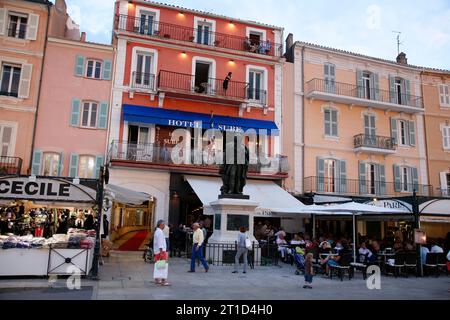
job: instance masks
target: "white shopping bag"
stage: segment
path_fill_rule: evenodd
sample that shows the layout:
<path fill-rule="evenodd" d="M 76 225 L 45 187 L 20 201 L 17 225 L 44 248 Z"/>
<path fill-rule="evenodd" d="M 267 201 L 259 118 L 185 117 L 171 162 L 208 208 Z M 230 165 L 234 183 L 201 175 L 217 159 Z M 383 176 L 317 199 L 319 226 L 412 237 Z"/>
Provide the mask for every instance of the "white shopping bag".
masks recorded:
<path fill-rule="evenodd" d="M 166 268 L 158 269 L 155 263 L 154 270 L 154 275 L 153 273 L 154 279 L 167 279 L 168 277 L 168 263 L 167 264 L 166 262 L 165 267 Z"/>

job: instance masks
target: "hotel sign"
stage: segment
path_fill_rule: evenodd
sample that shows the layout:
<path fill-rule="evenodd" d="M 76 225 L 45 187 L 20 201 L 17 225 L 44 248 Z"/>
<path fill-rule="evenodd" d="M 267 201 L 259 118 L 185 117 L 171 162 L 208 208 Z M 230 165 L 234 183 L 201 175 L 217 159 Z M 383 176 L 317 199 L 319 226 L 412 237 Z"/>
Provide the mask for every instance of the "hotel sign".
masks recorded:
<path fill-rule="evenodd" d="M 171 126 L 179 127 L 192 128 L 202 128 L 204 124 L 200 121 L 190 121 L 184 120 L 168 119 L 168 125 Z M 243 128 L 238 126 L 233 126 L 220 124 L 216 125 L 214 124 L 212 129 L 217 129 L 221 131 L 236 132 L 244 132 Z"/>
<path fill-rule="evenodd" d="M 84 185 L 74 184 L 67 180 L 46 178 L 26 177 L 2 178 L 0 176 L 0 199 L 36 200 L 37 201 L 54 201 L 77 202 L 96 202 L 96 191 Z"/>

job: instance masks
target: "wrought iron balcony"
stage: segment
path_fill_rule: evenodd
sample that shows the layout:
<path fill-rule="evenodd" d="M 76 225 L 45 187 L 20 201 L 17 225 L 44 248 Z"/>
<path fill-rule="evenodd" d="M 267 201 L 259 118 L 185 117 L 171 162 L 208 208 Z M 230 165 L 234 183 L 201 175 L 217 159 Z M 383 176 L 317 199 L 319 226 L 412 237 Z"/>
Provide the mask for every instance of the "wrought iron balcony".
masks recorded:
<path fill-rule="evenodd" d="M 119 162 L 131 164 L 151 165 L 181 170 L 192 169 L 197 169 L 205 172 L 218 173 L 219 165 L 215 161 L 217 151 L 202 151 L 179 149 L 151 144 L 133 143 L 114 141 L 110 145 L 108 152 L 108 161 L 113 162 Z M 249 173 L 255 175 L 273 175 L 286 174 L 289 170 L 288 158 L 284 156 L 269 157 L 263 156 L 260 158 L 251 160 L 249 167 Z"/>
<path fill-rule="evenodd" d="M 406 183 L 387 182 L 381 181 L 360 180 L 356 179 L 346 179 L 319 177 L 308 177 L 304 179 L 304 191 L 306 192 L 322 194 L 330 194 L 362 196 L 372 197 L 375 196 L 404 196 L 412 193 L 416 189 L 417 195 L 424 196 L 433 196 L 433 187 L 430 185 L 426 185 Z"/>
<path fill-rule="evenodd" d="M 380 153 L 381 154 L 391 154 L 396 152 L 396 146 L 395 139 L 390 137 L 376 136 L 369 135 L 363 134 L 358 135 L 354 136 L 354 148 L 356 152 Z"/>
<path fill-rule="evenodd" d="M 230 81 L 224 85 L 225 80 L 212 78 L 207 78 L 205 82 L 198 83 L 195 75 L 174 72 L 161 70 L 158 76 L 157 84 L 160 91 L 172 92 L 180 94 L 191 95 L 218 99 L 221 100 L 233 100 L 239 102 L 251 102 L 266 105 L 266 99 L 267 95 L 266 91 L 250 88 L 247 83 L 243 82 Z"/>
<path fill-rule="evenodd" d="M 141 91 L 145 91 L 154 92 L 156 89 L 155 84 L 155 76 L 154 74 L 138 72 L 134 71 L 132 74 L 132 77 L 131 88 L 134 89 Z"/>
<path fill-rule="evenodd" d="M 437 188 L 437 196 L 449 198 L 447 197 L 450 197 L 450 188 L 445 189 L 439 188 Z"/>
<path fill-rule="evenodd" d="M 423 112 L 423 101 L 422 97 L 415 96 L 408 94 L 399 94 L 395 92 L 373 88 L 367 88 L 351 84 L 335 82 L 321 79 L 312 79 L 306 83 L 306 96 L 309 98 L 318 99 L 356 105 L 378 108 L 380 109 L 411 113 Z"/>
<path fill-rule="evenodd" d="M 283 55 L 283 46 L 269 41 L 255 41 L 247 38 L 221 33 L 192 28 L 174 24 L 166 23 L 158 21 L 149 21 L 148 19 L 125 15 L 116 16 L 116 30 L 125 31 L 147 36 L 186 42 L 226 49 L 249 52 L 262 55 L 280 57 Z"/>
<path fill-rule="evenodd" d="M 3 175 L 20 175 L 23 161 L 21 158 L 16 157 L 0 156 L 0 176 Z"/>

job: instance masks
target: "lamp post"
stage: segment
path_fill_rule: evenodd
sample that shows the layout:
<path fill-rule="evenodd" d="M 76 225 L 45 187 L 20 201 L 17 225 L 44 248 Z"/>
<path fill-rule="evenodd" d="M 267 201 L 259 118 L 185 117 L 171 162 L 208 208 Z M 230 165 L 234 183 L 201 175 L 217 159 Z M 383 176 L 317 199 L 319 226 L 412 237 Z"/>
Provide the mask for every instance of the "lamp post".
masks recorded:
<path fill-rule="evenodd" d="M 103 213 L 102 215 L 103 207 L 103 202 L 104 180 L 104 168 L 103 165 L 100 169 L 97 191 L 97 196 L 98 216 L 99 214 L 96 230 L 96 241 L 94 251 L 93 263 L 91 273 L 91 279 L 95 280 L 99 280 L 98 273 L 100 257 L 100 229 Z"/>
<path fill-rule="evenodd" d="M 414 217 L 414 229 L 420 229 L 420 224 L 419 207 L 419 203 L 416 190 L 414 190 L 413 193 L 412 206 L 412 210 Z M 417 262 L 418 260 L 417 267 L 417 271 L 421 274 L 419 275 L 423 276 L 423 271 L 421 257 L 421 246 L 422 245 L 418 244 L 416 250 L 416 251 L 418 257 Z"/>

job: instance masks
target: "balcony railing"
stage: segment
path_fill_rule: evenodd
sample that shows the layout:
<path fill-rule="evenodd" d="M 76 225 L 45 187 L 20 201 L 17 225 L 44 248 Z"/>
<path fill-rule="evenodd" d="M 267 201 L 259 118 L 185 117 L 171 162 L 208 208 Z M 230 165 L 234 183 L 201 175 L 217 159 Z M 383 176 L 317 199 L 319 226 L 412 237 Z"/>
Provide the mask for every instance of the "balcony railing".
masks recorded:
<path fill-rule="evenodd" d="M 138 72 L 137 73 L 136 71 L 132 73 L 132 82 L 131 86 L 133 89 L 137 89 L 149 91 L 155 91 L 155 76 L 154 74 Z"/>
<path fill-rule="evenodd" d="M 390 137 L 376 136 L 361 134 L 354 136 L 354 148 L 372 148 L 392 151 L 396 150 L 396 146 L 395 139 Z"/>
<path fill-rule="evenodd" d="M 337 179 L 321 177 L 308 177 L 304 179 L 304 191 L 306 192 L 335 194 L 344 195 L 367 196 L 402 196 L 412 194 L 414 189 L 419 196 L 433 196 L 433 187 L 430 185 L 425 185 L 406 183 L 402 183 L 378 181 L 374 181 L 353 179 Z"/>
<path fill-rule="evenodd" d="M 437 192 L 436 196 L 445 197 L 450 197 L 450 190 L 449 188 L 447 189 L 438 188 L 437 191 Z"/>
<path fill-rule="evenodd" d="M 126 31 L 138 34 L 149 36 L 175 40 L 212 46 L 219 48 L 250 52 L 263 55 L 281 57 L 283 53 L 283 46 L 269 41 L 254 41 L 247 38 L 232 35 L 209 31 L 207 29 L 193 28 L 157 21 L 148 20 L 148 19 L 125 15 L 120 15 L 116 17 L 116 29 L 122 31 Z"/>
<path fill-rule="evenodd" d="M 417 108 L 423 108 L 423 102 L 422 97 L 415 96 L 408 94 L 401 94 L 394 92 L 372 88 L 367 88 L 351 84 L 335 82 L 321 79 L 312 79 L 306 83 L 306 94 L 309 95 L 315 92 L 317 92 L 362 99 L 378 102 L 394 104 Z"/>
<path fill-rule="evenodd" d="M 196 81 L 196 76 L 193 75 L 161 70 L 158 76 L 158 90 L 174 90 L 182 93 L 197 94 L 224 99 L 229 99 L 233 100 L 246 101 L 246 100 L 264 105 L 266 104 L 267 91 L 249 88 L 247 83 L 243 82 L 230 81 L 226 84 L 225 80 L 212 78 L 207 78 L 205 82 Z"/>
<path fill-rule="evenodd" d="M 0 176 L 3 175 L 19 175 L 21 171 L 22 163 L 23 159 L 16 157 L 0 156 Z"/>
<path fill-rule="evenodd" d="M 9 28 L 8 31 L 8 37 L 12 37 L 16 38 L 25 39 L 26 35 L 26 24 L 25 26 L 21 26 L 19 30 L 16 29 L 18 28 Z"/>
<path fill-rule="evenodd" d="M 155 144 L 141 144 L 113 141 L 109 147 L 108 156 L 109 161 L 122 161 L 140 163 L 144 163 L 156 165 L 162 165 L 170 167 L 176 166 L 180 168 L 194 168 L 218 170 L 220 165 L 215 162 L 216 156 L 215 152 L 189 150 L 179 149 L 175 149 L 171 147 L 162 147 Z M 275 157 L 265 157 L 251 161 L 249 168 L 249 173 L 270 175 L 279 174 L 286 174 L 289 170 L 288 158 L 284 156 L 277 156 Z"/>

